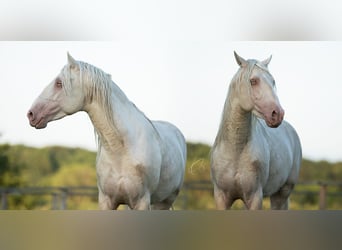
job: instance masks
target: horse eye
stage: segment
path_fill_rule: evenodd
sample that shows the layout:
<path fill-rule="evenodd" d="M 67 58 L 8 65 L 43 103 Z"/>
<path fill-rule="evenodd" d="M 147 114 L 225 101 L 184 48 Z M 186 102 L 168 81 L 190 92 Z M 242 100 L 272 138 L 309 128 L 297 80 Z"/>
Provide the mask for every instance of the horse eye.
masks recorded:
<path fill-rule="evenodd" d="M 57 79 L 59 80 L 56 80 L 55 84 L 57 88 L 62 88 L 63 84 L 61 80 Z"/>
<path fill-rule="evenodd" d="M 257 79 L 254 78 L 250 79 L 251 86 L 252 85 L 256 85 L 257 83 Z"/>

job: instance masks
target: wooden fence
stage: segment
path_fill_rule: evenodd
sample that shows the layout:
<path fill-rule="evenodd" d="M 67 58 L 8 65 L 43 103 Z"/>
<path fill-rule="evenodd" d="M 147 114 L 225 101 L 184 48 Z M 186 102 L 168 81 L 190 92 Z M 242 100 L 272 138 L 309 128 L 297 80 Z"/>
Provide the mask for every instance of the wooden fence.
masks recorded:
<path fill-rule="evenodd" d="M 79 187 L 0 187 L 0 192 L 1 198 L 0 209 L 8 209 L 8 200 L 9 196 L 16 196 L 35 195 L 39 196 L 50 195 L 52 196 L 52 200 L 51 209 L 54 210 L 63 210 L 67 209 L 67 201 L 69 197 L 74 196 L 79 196 L 98 197 L 98 191 L 97 187 L 89 186 L 81 186 Z"/>
<path fill-rule="evenodd" d="M 18 196 L 33 195 L 42 196 L 51 195 L 52 199 L 51 209 L 55 210 L 59 209 L 63 210 L 68 208 L 67 203 L 68 198 L 75 196 L 80 196 L 97 197 L 98 193 L 97 187 L 83 186 L 78 187 L 0 187 L 0 210 L 8 209 L 8 200 L 9 196 Z M 323 210 L 328 209 L 327 197 L 337 196 L 342 199 L 342 182 L 328 182 L 316 181 L 314 182 L 306 182 L 298 183 L 292 195 L 310 195 L 318 197 L 318 205 L 317 209 Z M 183 200 L 182 209 L 187 209 L 187 195 L 193 191 L 205 191 L 213 193 L 213 187 L 211 181 L 207 180 L 203 180 L 201 181 L 189 181 L 184 183 L 183 187 L 183 191 L 179 199 Z M 308 187 L 317 187 L 313 190 L 308 188 Z M 334 191 L 329 190 L 330 187 L 334 187 Z"/>

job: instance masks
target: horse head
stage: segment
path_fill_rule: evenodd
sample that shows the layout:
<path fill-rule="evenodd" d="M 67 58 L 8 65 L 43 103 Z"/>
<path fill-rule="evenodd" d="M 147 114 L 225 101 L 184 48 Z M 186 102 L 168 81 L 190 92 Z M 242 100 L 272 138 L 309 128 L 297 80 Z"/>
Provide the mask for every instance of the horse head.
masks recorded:
<path fill-rule="evenodd" d="M 270 127 L 274 128 L 280 125 L 284 116 L 284 111 L 280 104 L 279 100 L 275 91 L 275 81 L 268 69 L 268 65 L 271 60 L 271 56 L 267 59 L 263 61 L 251 60 L 246 60 L 241 57 L 234 51 L 235 58 L 240 68 L 240 74 L 245 77 L 240 77 L 241 80 L 239 88 L 239 93 L 240 105 L 244 110 L 253 112 L 257 116 L 265 120 L 266 124 Z"/>
<path fill-rule="evenodd" d="M 48 122 L 56 120 L 72 114 L 83 109 L 85 97 L 83 93 L 80 78 L 80 71 L 78 63 L 75 59 L 71 57 L 68 52 L 68 63 L 63 68 L 60 73 L 41 93 L 34 102 L 27 114 L 31 127 L 32 126 L 38 129 L 45 128 Z"/>

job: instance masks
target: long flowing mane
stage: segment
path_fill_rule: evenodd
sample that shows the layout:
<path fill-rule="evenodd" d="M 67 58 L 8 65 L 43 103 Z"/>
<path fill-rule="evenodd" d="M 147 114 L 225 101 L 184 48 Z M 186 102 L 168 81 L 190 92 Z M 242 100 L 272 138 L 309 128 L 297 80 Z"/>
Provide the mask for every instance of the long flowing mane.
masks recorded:
<path fill-rule="evenodd" d="M 114 120 L 114 105 L 112 105 L 112 90 L 114 90 L 117 98 L 122 102 L 131 103 L 124 93 L 111 79 L 111 75 L 106 73 L 102 70 L 90 64 L 81 61 L 77 61 L 79 73 L 79 81 L 85 94 L 86 101 L 87 103 L 96 102 L 99 104 L 104 112 L 104 117 L 112 127 L 113 131 L 117 131 Z M 62 71 L 65 79 L 64 88 L 67 94 L 72 87 L 71 72 L 70 67 L 66 66 Z M 97 139 L 99 149 L 100 143 L 99 132 L 95 130 L 95 135 Z M 133 103 L 131 104 L 135 107 Z"/>
<path fill-rule="evenodd" d="M 115 108 L 112 104 L 112 92 L 114 89 L 115 96 L 120 102 L 125 104 L 130 105 L 146 119 L 150 123 L 153 128 L 158 133 L 154 126 L 152 122 L 135 104 L 131 102 L 117 84 L 114 83 L 111 77 L 111 75 L 106 73 L 102 70 L 90 64 L 81 61 L 77 61 L 78 66 L 80 73 L 80 78 L 79 82 L 82 84 L 82 88 L 86 98 L 86 102 L 90 103 L 92 102 L 96 102 L 101 105 L 102 110 L 104 110 L 104 119 L 106 119 L 111 126 L 114 133 L 117 129 L 115 126 L 114 116 Z M 63 71 L 64 76 L 65 80 L 65 88 L 66 94 L 72 87 L 71 72 L 69 67 L 66 66 Z M 101 147 L 101 139 L 98 132 L 95 128 L 95 135 L 98 147 L 99 151 Z M 117 133 L 118 138 L 121 136 Z"/>

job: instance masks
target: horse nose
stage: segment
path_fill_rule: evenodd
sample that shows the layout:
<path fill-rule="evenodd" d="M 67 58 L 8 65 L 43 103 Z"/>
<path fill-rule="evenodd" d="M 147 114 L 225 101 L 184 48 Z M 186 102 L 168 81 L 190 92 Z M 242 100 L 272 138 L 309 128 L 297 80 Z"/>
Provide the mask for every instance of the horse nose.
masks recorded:
<path fill-rule="evenodd" d="M 273 110 L 272 113 L 272 120 L 276 120 L 278 117 L 279 112 L 278 112 L 275 110 Z"/>
<path fill-rule="evenodd" d="M 27 114 L 27 116 L 29 120 L 29 121 L 33 121 L 35 118 L 35 116 L 32 110 L 29 110 Z"/>
<path fill-rule="evenodd" d="M 281 107 L 278 109 L 273 110 L 271 115 L 272 119 L 273 122 L 276 123 L 280 124 L 282 122 L 284 115 L 284 111 Z"/>

